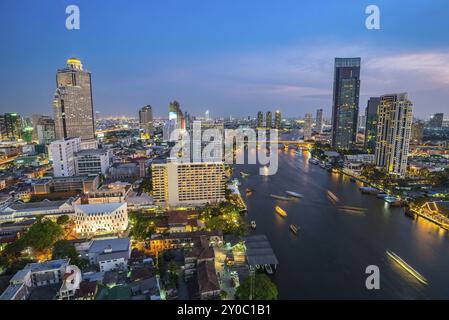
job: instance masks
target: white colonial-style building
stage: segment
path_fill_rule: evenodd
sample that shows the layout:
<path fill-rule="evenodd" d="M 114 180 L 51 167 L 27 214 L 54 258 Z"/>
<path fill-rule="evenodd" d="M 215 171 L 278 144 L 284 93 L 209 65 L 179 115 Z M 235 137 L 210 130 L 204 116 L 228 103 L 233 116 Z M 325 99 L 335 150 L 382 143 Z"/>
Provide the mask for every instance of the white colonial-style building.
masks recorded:
<path fill-rule="evenodd" d="M 75 232 L 82 235 L 96 235 L 118 233 L 125 231 L 128 226 L 128 221 L 127 202 L 120 202 L 118 203 L 107 203 L 83 205 L 75 205 Z"/>

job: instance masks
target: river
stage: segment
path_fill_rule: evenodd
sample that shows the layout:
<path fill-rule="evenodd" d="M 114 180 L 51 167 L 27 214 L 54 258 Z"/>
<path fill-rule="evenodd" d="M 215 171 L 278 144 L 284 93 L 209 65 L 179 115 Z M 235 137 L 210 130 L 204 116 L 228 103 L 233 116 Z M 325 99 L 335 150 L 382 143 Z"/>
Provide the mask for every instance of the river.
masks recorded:
<path fill-rule="evenodd" d="M 308 162 L 310 153 L 281 150 L 279 154 L 279 168 L 277 174 L 270 176 L 260 176 L 258 165 L 236 165 L 235 174 L 242 183 L 241 190 L 248 207 L 247 221 L 256 220 L 257 228 L 253 233 L 266 234 L 280 263 L 273 278 L 278 286 L 280 299 L 449 299 L 449 234 L 425 219 L 413 220 L 405 216 L 402 209 L 389 207 L 381 200 L 373 196 L 360 194 L 358 183 L 351 182 L 348 177 L 338 174 L 332 174 Z M 393 251 L 427 279 L 428 285 L 423 285 L 385 254 L 387 249 Z M 368 265 L 377 265 L 380 270 L 380 290 L 368 290 L 365 285 L 365 281 L 368 276 L 365 271 Z M 304 198 L 288 202 L 271 199 L 270 194 L 284 195 L 287 190 L 303 194 Z M 288 212 L 288 217 L 282 218 L 276 214 L 274 209 L 277 204 Z M 291 223 L 297 224 L 301 229 L 296 236 L 288 229 Z M 361 208 L 360 212 L 340 210 L 343 205 Z M 332 192 L 339 198 L 339 202 L 332 202 L 327 195 L 328 190 Z M 251 195 L 246 195 L 244 191 L 249 187 L 255 190 Z M 243 178 L 237 173 L 241 171 L 249 173 L 249 177 Z"/>

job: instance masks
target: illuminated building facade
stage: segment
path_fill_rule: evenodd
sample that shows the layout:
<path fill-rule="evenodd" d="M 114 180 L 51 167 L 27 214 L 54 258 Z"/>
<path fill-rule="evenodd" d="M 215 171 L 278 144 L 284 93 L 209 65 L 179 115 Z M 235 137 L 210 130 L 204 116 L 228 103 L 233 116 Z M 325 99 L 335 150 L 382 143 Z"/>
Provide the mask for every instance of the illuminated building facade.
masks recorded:
<path fill-rule="evenodd" d="M 281 117 L 281 113 L 278 109 L 275 113 L 274 128 L 276 129 L 280 129 L 281 127 L 282 118 Z"/>
<path fill-rule="evenodd" d="M 150 138 L 153 134 L 153 114 L 152 107 L 148 105 L 139 110 L 139 121 L 141 133 L 141 139 L 150 139 Z"/>
<path fill-rule="evenodd" d="M 166 163 L 152 164 L 152 173 L 153 195 L 156 204 L 172 207 L 187 205 L 203 205 L 209 203 L 217 203 L 225 200 L 225 185 L 226 181 L 224 164 L 222 162 L 180 163 L 170 161 Z"/>
<path fill-rule="evenodd" d="M 390 173 L 402 178 L 406 177 L 406 173 L 413 116 L 413 104 L 408 98 L 406 93 L 382 95 L 378 111 L 378 120 L 376 146 L 375 159 L 376 157 L 376 165 L 385 169 Z"/>
<path fill-rule="evenodd" d="M 105 203 L 99 204 L 77 205 L 74 206 L 75 212 L 75 230 L 77 234 L 86 235 L 90 235 L 113 234 L 122 232 L 126 230 L 128 226 L 128 213 L 126 201 L 121 203 Z"/>
<path fill-rule="evenodd" d="M 323 109 L 318 109 L 316 115 L 316 125 L 315 129 L 317 133 L 321 134 L 323 131 L 323 124 L 324 126 L 323 119 Z"/>
<path fill-rule="evenodd" d="M 365 137 L 365 148 L 370 152 L 374 152 L 376 146 L 377 128 L 377 115 L 378 107 L 380 103 L 380 97 L 371 97 L 368 102 L 366 110 L 366 114 Z"/>
<path fill-rule="evenodd" d="M 75 58 L 71 58 L 67 60 L 67 67 L 63 69 L 58 70 L 56 78 L 57 86 L 53 102 L 54 115 L 55 125 L 56 139 L 64 139 L 70 137 L 79 137 L 83 140 L 95 139 L 93 107 L 91 80 L 91 74 L 83 69 L 81 61 Z"/>
<path fill-rule="evenodd" d="M 359 104 L 360 84 L 360 78 L 361 58 L 335 58 L 334 78 L 332 120 L 332 145 L 334 148 L 347 149 L 351 149 L 356 142 Z"/>

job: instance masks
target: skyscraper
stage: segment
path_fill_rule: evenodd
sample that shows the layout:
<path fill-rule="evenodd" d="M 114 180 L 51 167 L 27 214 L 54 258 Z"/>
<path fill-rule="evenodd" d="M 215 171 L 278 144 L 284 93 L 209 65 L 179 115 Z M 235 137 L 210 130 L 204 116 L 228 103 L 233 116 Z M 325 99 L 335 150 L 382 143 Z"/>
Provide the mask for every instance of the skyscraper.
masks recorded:
<path fill-rule="evenodd" d="M 178 129 L 184 130 L 186 129 L 184 115 L 182 111 L 181 110 L 180 105 L 178 101 L 172 101 L 169 105 L 169 120 L 174 120 Z"/>
<path fill-rule="evenodd" d="M 312 114 L 308 113 L 305 115 L 304 132 L 304 140 L 307 141 L 312 139 L 312 132 L 313 118 Z"/>
<path fill-rule="evenodd" d="M 141 139 L 149 139 L 153 134 L 153 115 L 152 108 L 149 104 L 139 110 L 139 121 L 141 133 Z"/>
<path fill-rule="evenodd" d="M 380 97 L 371 97 L 368 102 L 366 109 L 366 114 L 365 137 L 365 147 L 370 153 L 374 153 L 376 145 L 377 129 L 377 115 L 378 107 L 380 103 Z"/>
<path fill-rule="evenodd" d="M 260 110 L 257 115 L 257 128 L 262 128 L 263 126 L 263 114 Z"/>
<path fill-rule="evenodd" d="M 442 128 L 443 124 L 444 113 L 437 113 L 433 115 L 432 115 L 429 121 L 428 126 L 431 128 Z"/>
<path fill-rule="evenodd" d="M 22 138 L 22 117 L 16 113 L 6 113 L 0 117 L 0 136 L 2 140 L 17 140 Z"/>
<path fill-rule="evenodd" d="M 37 120 L 36 128 L 37 134 L 37 138 L 40 144 L 45 144 L 45 145 L 49 144 L 53 141 L 55 140 L 55 125 L 54 120 L 49 117 L 43 116 Z"/>
<path fill-rule="evenodd" d="M 316 115 L 316 132 L 320 134 L 323 132 L 323 109 L 318 109 Z"/>
<path fill-rule="evenodd" d="M 268 111 L 266 114 L 266 126 L 264 126 L 268 129 L 270 129 L 272 126 L 272 112 Z"/>
<path fill-rule="evenodd" d="M 280 129 L 281 127 L 282 118 L 281 117 L 281 113 L 278 109 L 275 113 L 274 128 L 276 129 Z"/>
<path fill-rule="evenodd" d="M 417 121 L 412 124 L 411 135 L 411 142 L 416 144 L 420 144 L 423 142 L 424 130 L 424 126 L 425 126 L 423 121 Z"/>
<path fill-rule="evenodd" d="M 375 158 L 377 166 L 385 168 L 388 172 L 401 178 L 405 177 L 406 173 L 413 115 L 413 106 L 412 102 L 408 100 L 406 93 L 382 95 L 378 111 L 378 123 Z"/>
<path fill-rule="evenodd" d="M 356 142 L 359 103 L 360 85 L 360 76 L 361 58 L 336 58 L 335 61 L 333 97 L 332 120 L 332 144 L 333 148 L 350 149 Z"/>
<path fill-rule="evenodd" d="M 75 58 L 68 59 L 66 68 L 58 70 L 56 77 L 57 87 L 53 102 L 56 138 L 63 139 L 70 137 L 81 137 L 82 140 L 90 140 L 95 138 L 93 106 L 91 79 L 91 74 L 83 69 L 83 66 L 80 60 Z"/>

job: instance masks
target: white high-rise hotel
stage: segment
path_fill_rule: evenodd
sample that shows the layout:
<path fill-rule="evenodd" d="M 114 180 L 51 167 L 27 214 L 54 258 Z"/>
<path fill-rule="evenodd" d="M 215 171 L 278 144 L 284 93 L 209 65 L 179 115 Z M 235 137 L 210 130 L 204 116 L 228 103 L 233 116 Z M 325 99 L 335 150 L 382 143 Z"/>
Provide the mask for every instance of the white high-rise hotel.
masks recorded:
<path fill-rule="evenodd" d="M 81 61 L 75 58 L 71 58 L 67 60 L 67 67 L 63 69 L 58 70 L 56 78 L 57 86 L 53 102 L 55 125 L 56 139 L 60 140 L 72 137 L 79 137 L 83 140 L 90 140 L 95 138 L 93 108 L 91 80 L 91 74 L 83 69 Z"/>
<path fill-rule="evenodd" d="M 412 122 L 413 120 L 413 103 L 409 100 L 406 93 L 400 93 L 398 94 L 391 94 L 382 96 L 378 110 L 376 148 L 375 157 L 377 166 L 384 168 L 390 173 L 402 178 L 406 177 L 406 173 Z"/>

